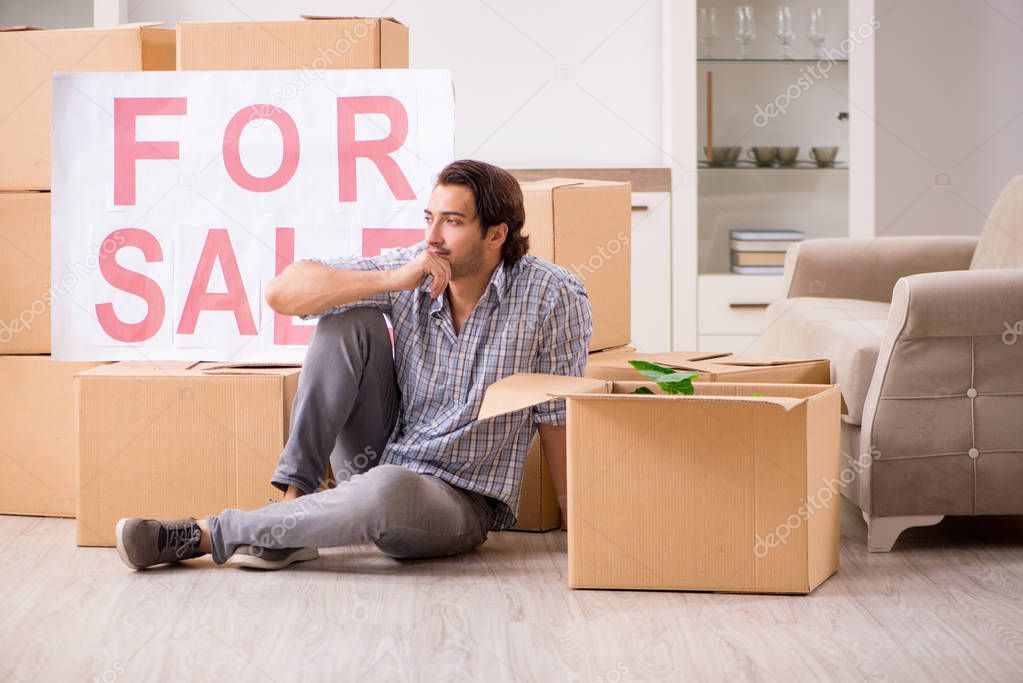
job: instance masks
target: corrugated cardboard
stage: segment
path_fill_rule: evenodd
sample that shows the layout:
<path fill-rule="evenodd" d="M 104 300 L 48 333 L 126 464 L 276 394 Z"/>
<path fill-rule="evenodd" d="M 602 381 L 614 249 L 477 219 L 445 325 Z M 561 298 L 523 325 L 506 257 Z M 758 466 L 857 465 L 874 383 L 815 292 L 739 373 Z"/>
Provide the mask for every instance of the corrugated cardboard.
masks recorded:
<path fill-rule="evenodd" d="M 120 517 L 138 516 L 162 519 L 215 514 L 228 507 L 254 509 L 266 505 L 268 498 L 281 495 L 269 482 L 288 435 L 291 408 L 301 371 L 296 367 L 224 367 L 220 364 L 173 362 L 151 364 L 130 362 L 102 366 L 79 374 L 75 380 L 79 490 L 77 532 L 78 545 L 114 545 L 114 526 Z M 203 372 L 220 366 L 220 372 Z"/>
<path fill-rule="evenodd" d="M 694 371 L 700 373 L 694 381 L 761 382 L 805 384 L 830 384 L 830 362 L 826 359 L 801 359 L 743 356 L 726 353 L 673 351 L 660 353 L 637 353 L 633 347 L 623 347 L 589 355 L 585 375 L 594 378 L 608 380 L 635 381 L 644 379 L 628 362 L 628 360 L 643 360 L 678 370 Z"/>
<path fill-rule="evenodd" d="M 526 217 L 524 232 L 530 235 L 530 253 L 565 268 L 582 280 L 587 291 L 592 311 L 593 329 L 589 350 L 594 351 L 628 344 L 631 340 L 630 320 L 631 238 L 631 183 L 554 178 L 548 180 L 520 183 L 524 194 Z"/>
<path fill-rule="evenodd" d="M 0 190 L 38 190 L 51 188 L 50 147 L 51 105 L 51 74 L 70 72 L 173 70 L 175 62 L 174 31 L 141 24 L 120 27 L 49 30 L 0 30 L 0 122 Z"/>
<path fill-rule="evenodd" d="M 839 390 L 837 385 L 696 383 L 694 396 L 666 396 L 652 383 L 515 374 L 492 385 L 485 396 L 480 419 L 515 410 L 555 397 L 566 397 L 568 416 L 568 518 L 569 585 L 574 588 L 648 589 L 783 593 L 808 593 L 837 570 L 839 546 Z M 640 385 L 653 390 L 655 395 L 631 394 Z"/>
<path fill-rule="evenodd" d="M 341 69 L 364 68 L 408 68 L 408 28 L 391 18 L 339 17 L 309 17 L 299 21 L 221 23 L 183 22 L 178 23 L 177 66 L 178 70 Z"/>
<path fill-rule="evenodd" d="M 50 272 L 50 192 L 0 193 L 0 354 L 45 354 L 50 352 Z"/>
<path fill-rule="evenodd" d="M 0 513 L 70 517 L 75 517 L 74 438 L 74 403 L 73 396 L 74 374 L 98 365 L 90 362 L 61 362 L 52 360 L 49 356 L 0 356 Z"/>
<path fill-rule="evenodd" d="M 523 469 L 520 498 L 517 510 L 518 521 L 511 530 L 541 532 L 559 528 L 561 524 L 561 516 L 556 493 L 539 437 L 537 436 L 528 454 Z"/>

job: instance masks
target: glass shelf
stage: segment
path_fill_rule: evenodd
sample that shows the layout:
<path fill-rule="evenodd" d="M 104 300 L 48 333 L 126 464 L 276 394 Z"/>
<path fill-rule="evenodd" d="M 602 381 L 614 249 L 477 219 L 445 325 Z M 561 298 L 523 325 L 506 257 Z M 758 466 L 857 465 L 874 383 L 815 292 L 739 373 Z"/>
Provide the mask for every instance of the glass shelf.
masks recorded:
<path fill-rule="evenodd" d="M 705 63 L 709 64 L 720 63 L 752 63 L 773 64 L 778 63 L 805 64 L 821 62 L 829 62 L 839 64 L 847 64 L 849 59 L 833 60 L 825 58 L 818 59 L 810 58 L 793 58 L 789 59 L 777 58 L 744 58 L 733 57 L 731 58 L 698 58 L 696 63 Z"/>
<path fill-rule="evenodd" d="M 740 161 L 731 166 L 710 166 L 707 162 L 703 161 L 698 162 L 698 170 L 750 170 L 765 171 L 769 170 L 776 171 L 813 170 L 827 171 L 834 170 L 848 170 L 849 167 L 847 163 L 839 162 L 831 166 L 820 167 L 814 161 L 805 161 L 799 160 L 795 165 L 789 166 L 757 166 L 754 162 L 748 161 Z"/>

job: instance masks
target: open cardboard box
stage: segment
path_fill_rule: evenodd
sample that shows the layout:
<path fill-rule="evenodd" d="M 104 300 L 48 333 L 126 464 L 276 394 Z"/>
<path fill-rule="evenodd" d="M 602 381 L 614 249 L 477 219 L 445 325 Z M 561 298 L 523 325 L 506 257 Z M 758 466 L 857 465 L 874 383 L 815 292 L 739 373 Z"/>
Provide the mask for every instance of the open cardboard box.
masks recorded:
<path fill-rule="evenodd" d="M 801 359 L 770 357 L 741 356 L 726 352 L 697 352 L 677 351 L 657 353 L 638 353 L 634 347 L 624 346 L 589 355 L 585 375 L 596 379 L 631 381 L 641 380 L 642 376 L 628 364 L 628 360 L 643 360 L 674 369 L 701 373 L 694 381 L 760 382 L 787 383 L 826 384 L 831 383 L 829 359 Z"/>
<path fill-rule="evenodd" d="M 517 373 L 490 386 L 478 417 L 482 419 L 526 408 L 548 400 L 564 398 L 567 404 L 569 586 L 576 588 L 651 589 L 783 593 L 808 593 L 837 570 L 839 547 L 839 431 L 841 402 L 838 385 L 726 383 L 694 383 L 694 396 L 667 396 L 653 383 Z M 650 395 L 631 394 L 640 385 L 657 393 Z"/>

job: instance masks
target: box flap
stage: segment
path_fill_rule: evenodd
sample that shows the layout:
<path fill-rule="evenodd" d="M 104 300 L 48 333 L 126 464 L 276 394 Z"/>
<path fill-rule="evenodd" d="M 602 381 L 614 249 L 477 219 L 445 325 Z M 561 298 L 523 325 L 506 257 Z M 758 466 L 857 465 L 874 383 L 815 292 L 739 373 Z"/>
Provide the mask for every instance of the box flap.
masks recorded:
<path fill-rule="evenodd" d="M 142 21 L 140 22 L 135 22 L 119 24 L 113 27 L 115 29 L 129 29 L 150 28 L 162 26 L 166 25 L 166 22 L 152 21 Z"/>
<path fill-rule="evenodd" d="M 22 25 L 17 26 L 0 26 L 0 32 L 12 32 L 23 31 L 42 30 L 41 28 L 32 26 Z"/>
<path fill-rule="evenodd" d="M 807 401 L 807 397 L 803 396 L 762 395 L 756 396 L 746 393 L 716 393 L 720 390 L 728 391 L 743 385 L 737 384 L 693 382 L 698 393 L 691 395 L 668 395 L 653 382 L 637 381 L 613 381 L 612 392 L 604 394 L 568 394 L 567 396 L 584 400 L 597 399 L 621 399 L 625 397 L 631 400 L 718 402 L 722 401 L 767 404 L 775 405 L 782 408 L 786 412 Z M 654 394 L 633 394 L 633 390 L 640 387 L 650 389 Z M 702 393 L 708 390 L 715 393 Z"/>
<path fill-rule="evenodd" d="M 804 363 L 813 363 L 828 360 L 823 358 L 804 358 L 800 359 L 777 357 L 734 356 L 729 358 L 717 361 L 721 365 L 748 366 L 771 366 Z"/>
<path fill-rule="evenodd" d="M 342 16 L 320 15 L 309 15 L 303 14 L 299 17 L 304 20 L 316 21 L 321 20 L 352 20 L 387 21 L 403 26 L 405 25 L 394 17 L 376 17 L 354 16 Z"/>
<path fill-rule="evenodd" d="M 291 374 L 286 371 L 300 371 L 301 364 L 295 363 L 260 362 L 206 362 L 199 365 L 197 369 L 204 375 L 228 375 Z"/>
<path fill-rule="evenodd" d="M 532 373 L 518 373 L 504 378 L 492 384 L 487 389 L 477 419 L 486 419 L 530 407 L 567 394 L 597 392 L 607 391 L 607 382 L 588 378 Z"/>
<path fill-rule="evenodd" d="M 574 185 L 582 185 L 585 181 L 576 179 L 553 178 L 532 181 L 528 181 L 520 183 L 524 190 L 551 190 L 560 187 Z"/>

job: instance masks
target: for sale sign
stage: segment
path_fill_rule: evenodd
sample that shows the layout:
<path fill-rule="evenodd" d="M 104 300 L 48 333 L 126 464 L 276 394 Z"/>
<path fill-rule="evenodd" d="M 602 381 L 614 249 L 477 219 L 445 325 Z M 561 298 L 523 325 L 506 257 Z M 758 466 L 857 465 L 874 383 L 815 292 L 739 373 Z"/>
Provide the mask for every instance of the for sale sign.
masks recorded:
<path fill-rule="evenodd" d="M 293 261 L 310 257 L 369 256 L 422 239 L 422 212 L 438 170 L 453 159 L 453 88 L 446 70 L 338 70 L 318 72 L 311 80 L 304 71 L 95 73 L 55 75 L 53 82 L 52 278 L 53 354 L 61 360 L 170 360 L 301 361 L 314 324 L 274 313 L 264 302 L 263 287 Z"/>

